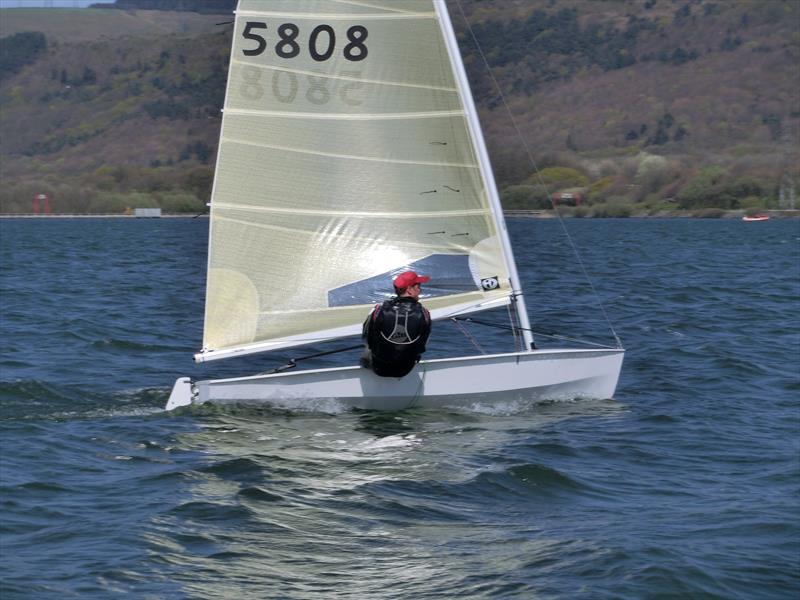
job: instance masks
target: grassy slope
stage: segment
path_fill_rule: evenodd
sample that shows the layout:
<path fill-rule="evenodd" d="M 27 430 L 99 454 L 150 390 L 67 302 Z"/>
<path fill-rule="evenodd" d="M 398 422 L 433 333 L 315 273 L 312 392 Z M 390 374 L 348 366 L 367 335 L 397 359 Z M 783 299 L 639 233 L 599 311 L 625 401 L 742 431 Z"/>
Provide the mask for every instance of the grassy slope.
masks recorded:
<path fill-rule="evenodd" d="M 3 34 L 36 27 L 48 37 L 48 54 L 0 85 L 0 134 L 3 158 L 0 171 L 5 184 L 0 192 L 0 211 L 24 210 L 32 191 L 43 190 L 61 199 L 60 206 L 65 212 L 101 207 L 110 194 L 135 191 L 156 192 L 170 189 L 187 190 L 186 180 L 198 167 L 210 171 L 218 134 L 230 43 L 230 27 L 217 26 L 221 16 L 153 11 L 85 10 L 3 10 Z M 186 155 L 186 148 L 200 144 L 211 150 L 211 156 Z M 202 197 L 187 209 L 202 209 Z M 128 203 L 121 200 L 112 210 L 124 208 Z M 158 169 L 153 164 L 174 165 Z"/>
<path fill-rule="evenodd" d="M 506 97 L 519 127 L 536 154 L 567 149 L 569 135 L 572 149 L 595 156 L 629 153 L 646 148 L 645 136 L 637 140 L 627 140 L 625 134 L 646 124 L 650 133 L 656 130 L 659 119 L 668 112 L 675 120 L 672 132 L 682 125 L 688 134 L 680 141 L 647 148 L 660 154 L 735 155 L 778 155 L 796 160 L 800 117 L 800 34 L 800 3 L 778 0 L 692 3 L 694 17 L 679 25 L 674 22 L 674 14 L 684 3 L 661 0 L 648 10 L 643 9 L 644 2 L 558 0 L 555 9 L 578 8 L 582 26 L 596 19 L 624 30 L 630 13 L 657 24 L 658 30 L 640 33 L 635 48 L 640 61 L 623 69 L 605 70 L 596 66 L 584 67 L 567 79 L 555 79 L 537 87 L 530 95 L 513 92 Z M 506 18 L 514 8 L 517 19 L 524 19 L 537 7 L 547 6 L 546 2 L 502 2 L 487 0 L 473 4 L 470 22 Z M 483 112 L 489 140 L 507 140 L 513 132 L 512 124 L 499 109 Z M 643 55 L 674 51 L 678 47 L 698 52 L 698 58 L 677 66 L 668 62 L 640 60 Z M 513 81 L 531 72 L 519 63 L 493 69 L 507 95 Z M 486 107 L 495 90 L 484 82 L 479 103 Z M 475 60 L 476 79 L 485 82 L 485 69 Z M 728 50 L 721 49 L 726 39 L 739 39 L 739 46 Z M 704 6 L 713 4 L 718 12 L 704 15 Z M 780 131 L 775 130 L 775 119 L 780 119 Z M 563 58 L 557 55 L 548 56 L 552 61 Z"/>
<path fill-rule="evenodd" d="M 800 3 L 778 0 L 739 0 L 735 2 L 692 2 L 689 18 L 677 23 L 674 15 L 685 3 L 659 0 L 645 9 L 645 0 L 557 0 L 461 0 L 468 19 L 480 35 L 481 24 L 495 22 L 502 27 L 527 18 L 537 8 L 552 14 L 566 8 L 578 8 L 581 31 L 597 22 L 624 32 L 632 13 L 655 26 L 638 34 L 633 50 L 639 61 L 624 68 L 606 70 L 579 54 L 542 53 L 540 40 L 508 39 L 530 52 L 524 60 L 502 62 L 502 39 L 479 38 L 516 121 L 539 166 L 564 165 L 575 168 L 590 185 L 610 176 L 613 180 L 597 200 L 643 200 L 647 191 L 659 199 L 677 192 L 666 185 L 670 176 L 687 185 L 700 166 L 714 165 L 775 182 L 797 166 L 800 37 L 797 32 Z M 217 25 L 221 16 L 145 11 L 3 10 L 0 26 L 2 36 L 29 30 L 44 32 L 49 42 L 47 55 L 0 84 L 1 211 L 21 210 L 33 190 L 46 189 L 79 205 L 83 196 L 94 198 L 95 205 L 111 193 L 142 191 L 159 194 L 166 190 L 191 191 L 202 206 L 213 157 L 186 151 L 199 144 L 215 149 L 231 28 Z M 464 27 L 458 5 L 450 5 L 461 39 L 499 181 L 503 188 L 528 181 L 533 170 Z M 665 156 L 659 181 L 641 182 L 642 163 L 651 153 Z M 697 58 L 679 65 L 640 57 L 673 51 L 679 47 L 697 52 Z M 667 144 L 646 144 L 665 114 L 673 116 Z M 649 133 L 634 140 L 625 136 L 645 125 Z M 549 184 L 551 191 L 567 185 L 557 178 Z M 725 39 L 739 39 L 735 47 L 723 49 Z M 681 140 L 674 139 L 679 126 L 687 133 Z"/>

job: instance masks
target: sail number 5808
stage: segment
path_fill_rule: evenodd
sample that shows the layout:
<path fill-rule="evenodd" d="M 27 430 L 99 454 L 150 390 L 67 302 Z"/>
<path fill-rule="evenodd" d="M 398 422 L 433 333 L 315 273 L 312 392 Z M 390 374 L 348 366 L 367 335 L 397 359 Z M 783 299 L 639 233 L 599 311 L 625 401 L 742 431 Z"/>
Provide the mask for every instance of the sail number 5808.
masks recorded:
<path fill-rule="evenodd" d="M 329 25 L 323 24 L 315 27 L 310 33 L 308 41 L 308 52 L 312 59 L 318 62 L 329 60 L 336 50 L 336 37 L 334 29 Z M 297 40 L 301 30 L 295 23 L 283 23 L 277 27 L 277 38 L 273 46 L 274 52 L 278 57 L 286 59 L 297 57 L 303 51 Z M 368 30 L 363 25 L 350 26 L 346 33 L 348 42 L 341 51 L 346 60 L 356 62 L 364 60 L 369 53 L 365 43 L 368 36 Z M 255 47 L 243 50 L 244 56 L 258 56 L 265 52 L 270 46 L 267 37 L 267 23 L 248 21 L 242 33 L 242 38 L 256 43 Z"/>

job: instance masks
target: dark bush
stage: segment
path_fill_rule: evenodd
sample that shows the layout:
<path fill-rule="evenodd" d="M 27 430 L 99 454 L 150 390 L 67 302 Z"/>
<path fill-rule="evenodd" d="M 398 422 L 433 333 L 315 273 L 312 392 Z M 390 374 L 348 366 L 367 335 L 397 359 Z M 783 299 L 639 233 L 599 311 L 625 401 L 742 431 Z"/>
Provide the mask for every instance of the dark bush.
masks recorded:
<path fill-rule="evenodd" d="M 36 61 L 40 54 L 46 50 L 47 46 L 45 35 L 40 32 L 23 32 L 0 38 L 0 81 L 20 71 L 23 67 Z"/>

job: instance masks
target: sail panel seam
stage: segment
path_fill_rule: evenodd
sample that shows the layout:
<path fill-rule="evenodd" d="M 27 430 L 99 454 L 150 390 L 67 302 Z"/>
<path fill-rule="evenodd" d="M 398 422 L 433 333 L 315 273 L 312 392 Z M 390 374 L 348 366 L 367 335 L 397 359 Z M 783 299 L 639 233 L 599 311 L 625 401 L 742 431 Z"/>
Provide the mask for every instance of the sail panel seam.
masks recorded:
<path fill-rule="evenodd" d="M 298 235 L 313 236 L 317 232 L 270 224 L 260 223 L 215 215 L 213 219 L 218 222 L 229 223 L 242 226 L 281 232 L 296 236 Z M 404 247 L 428 253 L 446 250 L 458 250 L 462 252 L 468 252 L 470 248 L 457 244 L 451 244 L 446 246 L 441 244 L 415 242 L 404 239 Z M 375 240 L 359 236 L 357 237 L 349 237 L 348 241 L 352 243 L 357 242 L 371 243 Z M 338 238 L 344 237 L 339 235 L 331 236 Z"/>
<path fill-rule="evenodd" d="M 234 59 L 230 60 L 232 65 L 283 72 L 298 75 L 351 82 L 387 86 L 432 90 L 454 93 L 458 92 L 457 88 L 393 81 L 365 79 L 343 75 L 316 72 L 299 69 L 293 69 L 274 65 L 260 64 Z"/>
<path fill-rule="evenodd" d="M 246 11 L 236 11 L 236 17 L 266 17 L 299 19 L 352 20 L 381 20 L 436 19 L 435 12 L 397 13 L 334 13 L 304 13 L 261 11 L 246 10 Z"/>
<path fill-rule="evenodd" d="M 340 217 L 381 218 L 406 219 L 417 218 L 440 218 L 456 216 L 482 216 L 488 213 L 488 209 L 471 209 L 446 211 L 406 212 L 377 212 L 355 211 L 343 211 L 312 209 L 284 208 L 246 205 L 221 202 L 213 202 L 214 207 L 219 210 L 225 209 L 255 212 L 274 213 L 290 215 L 306 215 Z M 221 219 L 234 220 L 229 218 L 214 216 Z M 250 225 L 257 225 L 252 223 L 243 223 Z"/>
<path fill-rule="evenodd" d="M 390 164 L 398 164 L 441 167 L 476 169 L 478 165 L 466 163 L 450 163 L 391 159 L 326 152 L 269 144 L 229 137 L 221 140 L 225 142 L 286 152 L 342 159 L 375 162 Z"/>
<path fill-rule="evenodd" d="M 294 235 L 301 235 L 312 236 L 316 232 L 306 231 L 300 229 L 261 223 L 254 223 L 250 221 L 245 221 L 228 217 L 223 217 L 216 215 L 214 219 L 224 222 L 243 226 L 282 232 Z M 454 244 L 446 247 L 441 244 L 429 244 L 409 241 L 405 241 L 404 245 L 409 248 L 416 249 L 427 252 L 441 251 L 446 248 L 451 250 L 455 249 L 468 250 L 462 246 Z M 351 242 L 375 242 L 371 239 L 362 237 L 352 237 L 347 239 Z M 343 237 L 337 235 L 333 237 Z"/>
<path fill-rule="evenodd" d="M 389 13 L 398 13 L 408 15 L 415 15 L 420 13 L 410 10 L 399 8 L 392 8 L 381 6 L 366 2 L 354 0 L 332 0 L 337 4 L 362 7 L 371 9 L 389 11 Z"/>

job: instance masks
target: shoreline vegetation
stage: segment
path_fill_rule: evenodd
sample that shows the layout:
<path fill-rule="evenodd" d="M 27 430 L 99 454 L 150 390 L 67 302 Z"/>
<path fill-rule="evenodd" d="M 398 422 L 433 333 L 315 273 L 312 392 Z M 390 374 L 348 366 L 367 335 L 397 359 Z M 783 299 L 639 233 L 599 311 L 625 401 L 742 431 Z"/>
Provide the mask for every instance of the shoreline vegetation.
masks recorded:
<path fill-rule="evenodd" d="M 692 218 L 715 219 L 741 219 L 752 214 L 742 210 L 730 210 L 708 209 L 700 211 L 684 211 L 680 210 L 655 212 L 643 212 L 627 214 L 595 214 L 590 211 L 584 212 L 577 212 L 567 207 L 558 209 L 558 216 L 554 210 L 504 210 L 504 217 L 509 218 L 554 219 L 559 216 L 563 218 L 618 218 L 641 219 L 663 219 L 672 218 L 679 219 Z M 163 213 L 157 216 L 143 216 L 127 213 L 53 213 L 49 214 L 21 213 L 0 213 L 0 219 L 37 219 L 41 220 L 73 218 L 78 219 L 91 219 L 114 218 L 137 219 L 180 218 L 188 219 L 209 218 L 209 213 Z M 768 216 L 772 219 L 800 219 L 800 210 L 765 210 L 758 213 Z"/>

